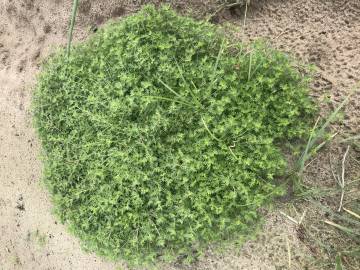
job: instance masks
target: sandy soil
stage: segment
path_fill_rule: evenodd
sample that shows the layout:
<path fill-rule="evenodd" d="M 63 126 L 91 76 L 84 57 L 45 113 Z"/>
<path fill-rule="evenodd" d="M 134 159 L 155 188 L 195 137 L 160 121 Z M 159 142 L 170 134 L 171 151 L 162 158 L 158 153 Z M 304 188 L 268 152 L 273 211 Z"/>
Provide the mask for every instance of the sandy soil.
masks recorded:
<path fill-rule="evenodd" d="M 71 9 L 71 0 L 1 0 L 0 5 L 0 219 L 0 270 L 25 269 L 88 270 L 119 269 L 123 264 L 109 262 L 81 250 L 79 242 L 68 233 L 62 224 L 58 224 L 51 212 L 51 205 L 48 194 L 41 184 L 41 163 L 39 159 L 40 147 L 31 123 L 31 94 L 41 61 L 47 57 L 54 49 L 65 44 L 69 14 Z M 319 101 L 330 100 L 322 111 L 330 109 L 342 99 L 360 78 L 360 2 L 356 0 L 341 1 L 333 0 L 268 0 L 258 1 L 252 0 L 248 12 L 245 28 L 238 35 L 246 39 L 267 38 L 275 47 L 290 52 L 303 61 L 313 63 L 319 68 L 313 87 L 313 94 Z M 191 267 L 177 266 L 163 266 L 163 269 L 270 269 L 303 269 L 313 254 L 308 245 L 299 239 L 296 227 L 277 211 L 266 214 L 266 222 L 264 232 L 255 240 L 247 242 L 241 251 L 235 251 L 230 254 L 214 255 L 211 251 L 199 262 Z M 100 1 L 80 0 L 80 10 L 74 35 L 77 41 L 86 38 L 94 28 L 111 18 L 117 18 L 134 11 L 138 8 L 137 1 L 104 0 Z M 342 133 L 355 134 L 360 132 L 360 94 L 356 95 L 347 107 L 343 125 L 333 127 Z M 327 182 L 332 176 L 326 173 L 325 158 L 321 157 L 310 166 L 307 176 L 312 181 Z M 244 9 L 223 12 L 216 17 L 217 21 L 230 21 L 242 26 L 244 18 Z M 173 1 L 177 9 L 192 8 L 196 11 L 203 10 L 209 4 L 205 1 Z M 287 242 L 291 248 L 291 266 L 288 265 L 288 255 Z M 315 265 L 307 269 L 318 269 Z M 351 153 L 355 159 L 357 153 Z"/>

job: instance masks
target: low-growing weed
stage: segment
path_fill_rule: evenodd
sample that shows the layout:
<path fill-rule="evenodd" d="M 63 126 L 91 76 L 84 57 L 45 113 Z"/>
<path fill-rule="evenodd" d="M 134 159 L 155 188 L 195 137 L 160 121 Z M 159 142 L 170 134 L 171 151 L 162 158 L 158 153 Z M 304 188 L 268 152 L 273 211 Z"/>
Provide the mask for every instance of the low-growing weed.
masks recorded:
<path fill-rule="evenodd" d="M 161 260 L 172 261 L 182 258 L 190 261 L 204 250 L 209 243 L 225 242 L 236 237 L 251 234 L 259 219 L 258 209 L 283 192 L 283 188 L 275 183 L 274 178 L 285 173 L 287 164 L 279 146 L 285 141 L 304 137 L 309 133 L 314 107 L 308 95 L 308 77 L 300 72 L 289 57 L 260 43 L 249 45 L 232 43 L 220 29 L 208 23 L 179 16 L 165 6 L 158 10 L 149 5 L 141 11 L 118 22 L 107 25 L 86 42 L 74 47 L 70 55 L 61 52 L 53 56 L 42 70 L 34 96 L 34 116 L 44 152 L 44 180 L 50 190 L 58 216 L 82 241 L 85 248 L 111 258 L 123 258 L 134 264 Z"/>

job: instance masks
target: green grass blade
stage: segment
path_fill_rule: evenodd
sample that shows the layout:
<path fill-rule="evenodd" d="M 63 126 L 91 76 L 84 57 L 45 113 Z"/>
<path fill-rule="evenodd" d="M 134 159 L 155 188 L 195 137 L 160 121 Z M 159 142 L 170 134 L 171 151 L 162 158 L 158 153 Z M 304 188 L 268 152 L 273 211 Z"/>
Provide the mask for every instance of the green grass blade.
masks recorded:
<path fill-rule="evenodd" d="M 202 122 L 205 128 L 211 137 L 215 140 L 219 142 L 221 142 L 221 140 L 216 137 L 210 130 L 207 125 L 204 119 L 203 118 L 202 116 L 201 118 Z"/>
<path fill-rule="evenodd" d="M 330 115 L 326 120 L 326 121 L 322 126 L 315 134 L 315 135 L 310 142 L 309 149 L 311 149 L 318 139 L 322 137 L 324 134 L 326 129 L 330 124 L 330 123 L 334 121 L 337 116 L 342 108 L 347 104 L 352 94 L 349 94 L 340 104 Z"/>
<path fill-rule="evenodd" d="M 355 235 L 360 236 L 358 233 L 353 230 L 349 228 L 338 224 L 327 220 L 323 221 L 327 224 L 332 226 L 338 229 L 339 230 L 351 235 Z"/>
<path fill-rule="evenodd" d="M 188 85 L 183 74 L 183 71 L 176 60 L 175 58 L 175 62 L 181 77 L 186 87 L 189 91 L 190 94 L 194 101 L 198 106 L 202 107 L 202 105 L 199 101 L 195 94 Z M 195 87 L 196 90 L 196 88 L 193 82 L 192 82 L 194 87 Z"/>
<path fill-rule="evenodd" d="M 249 58 L 249 62 L 248 77 L 248 81 L 250 81 L 251 75 L 252 61 L 252 52 L 250 52 Z"/>
<path fill-rule="evenodd" d="M 212 77 L 209 77 L 213 79 L 212 80 L 208 87 L 208 91 L 210 90 L 218 79 L 219 78 L 215 78 L 216 76 L 216 72 L 218 68 L 219 62 L 224 49 L 225 39 L 224 37 L 220 46 L 219 50 L 214 67 Z"/>
<path fill-rule="evenodd" d="M 166 89 L 167 89 L 175 95 L 180 98 L 182 98 L 182 96 L 175 91 L 168 85 L 160 79 L 159 78 L 159 82 L 164 85 Z"/>
<path fill-rule="evenodd" d="M 326 120 L 324 124 L 319 128 L 321 129 L 316 130 L 317 126 L 317 121 L 315 124 L 313 129 L 311 133 L 305 149 L 301 157 L 298 162 L 298 168 L 300 175 L 303 171 L 305 162 L 310 156 L 309 152 L 313 149 L 315 143 L 325 135 L 326 128 L 333 122 L 341 110 L 348 102 L 352 94 L 351 92 L 329 116 Z"/>
<path fill-rule="evenodd" d="M 314 125 L 313 129 L 311 131 L 306 147 L 300 159 L 299 160 L 298 164 L 300 174 L 301 174 L 304 168 L 305 163 L 307 159 L 308 154 L 310 147 L 311 142 L 313 138 L 314 134 L 318 124 L 319 118 L 318 118 Z"/>
<path fill-rule="evenodd" d="M 185 105 L 195 109 L 197 108 L 193 106 L 194 105 L 183 101 L 181 101 L 174 99 L 158 96 L 147 95 L 144 95 L 140 97 L 145 97 L 155 99 L 162 100 L 166 101 L 173 102 Z"/>
<path fill-rule="evenodd" d="M 336 266 L 335 270 L 343 270 L 341 259 L 341 257 L 339 254 L 337 255 L 335 261 L 336 259 Z"/>

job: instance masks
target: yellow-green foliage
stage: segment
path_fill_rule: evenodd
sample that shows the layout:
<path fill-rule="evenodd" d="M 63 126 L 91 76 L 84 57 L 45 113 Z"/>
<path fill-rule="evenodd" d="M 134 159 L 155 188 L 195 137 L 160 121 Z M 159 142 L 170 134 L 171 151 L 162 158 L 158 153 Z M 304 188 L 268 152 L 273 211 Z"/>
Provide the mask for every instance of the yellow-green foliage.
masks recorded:
<path fill-rule="evenodd" d="M 303 136 L 308 130 L 307 119 L 314 109 L 307 94 L 307 80 L 293 66 L 293 62 L 284 54 L 267 48 L 259 43 L 247 48 L 241 44 L 233 44 L 213 25 L 177 15 L 167 7 L 158 10 L 148 5 L 139 13 L 107 26 L 86 42 L 75 47 L 68 60 L 63 52 L 52 57 L 41 73 L 34 99 L 34 113 L 45 156 L 44 178 L 52 194 L 57 214 L 81 240 L 85 248 L 109 257 L 126 259 L 132 262 L 154 261 L 160 259 L 176 259 L 180 255 L 188 255 L 212 242 L 227 239 L 232 235 L 247 232 L 258 218 L 257 209 L 282 191 L 273 182 L 274 176 L 283 174 L 287 164 L 278 146 L 282 141 Z"/>

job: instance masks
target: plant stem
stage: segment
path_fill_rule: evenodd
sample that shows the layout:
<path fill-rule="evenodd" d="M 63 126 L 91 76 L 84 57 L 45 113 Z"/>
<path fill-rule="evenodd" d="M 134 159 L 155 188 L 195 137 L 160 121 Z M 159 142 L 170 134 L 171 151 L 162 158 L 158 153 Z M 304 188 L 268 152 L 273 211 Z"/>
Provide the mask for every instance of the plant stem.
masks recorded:
<path fill-rule="evenodd" d="M 66 54 L 68 58 L 70 55 L 70 50 L 72 41 L 73 33 L 73 29 L 75 24 L 76 16 L 78 5 L 78 0 L 74 0 L 73 3 L 71 19 L 70 26 L 68 33 L 68 40 Z"/>

